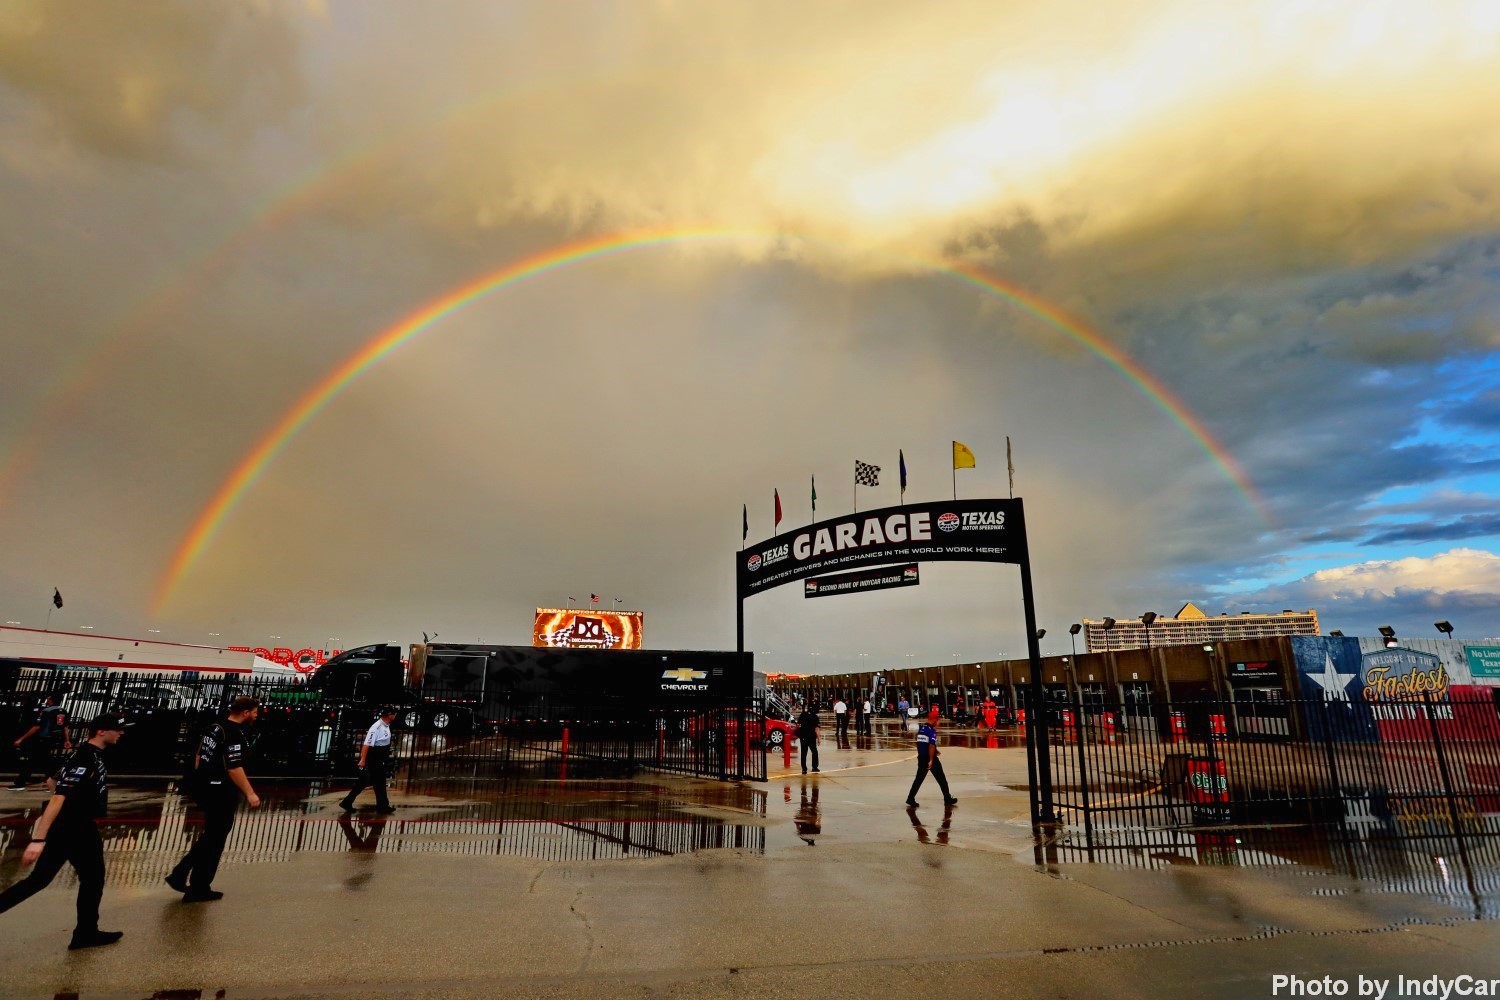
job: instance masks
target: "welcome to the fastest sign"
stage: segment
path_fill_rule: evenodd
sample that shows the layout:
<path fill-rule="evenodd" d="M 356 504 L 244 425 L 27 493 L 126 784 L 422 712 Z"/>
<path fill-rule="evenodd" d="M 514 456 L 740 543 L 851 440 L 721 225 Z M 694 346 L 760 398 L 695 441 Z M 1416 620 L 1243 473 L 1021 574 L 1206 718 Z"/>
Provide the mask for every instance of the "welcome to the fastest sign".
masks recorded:
<path fill-rule="evenodd" d="M 1023 562 L 1026 557 L 1024 534 L 1018 531 L 1018 500 L 989 499 L 945 501 L 891 507 L 843 516 L 779 535 L 741 551 L 737 556 L 738 593 L 742 598 L 788 582 L 833 571 L 898 562 L 949 561 Z"/>

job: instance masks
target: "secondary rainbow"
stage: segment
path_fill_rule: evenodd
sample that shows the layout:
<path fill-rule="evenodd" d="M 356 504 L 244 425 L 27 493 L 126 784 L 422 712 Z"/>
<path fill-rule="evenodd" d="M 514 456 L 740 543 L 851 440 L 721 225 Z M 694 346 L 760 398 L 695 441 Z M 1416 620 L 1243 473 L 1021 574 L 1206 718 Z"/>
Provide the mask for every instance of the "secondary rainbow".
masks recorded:
<path fill-rule="evenodd" d="M 159 612 L 171 598 L 184 575 L 194 565 L 228 514 L 293 437 L 367 370 L 459 310 L 492 293 L 551 271 L 607 256 L 670 244 L 786 237 L 805 242 L 820 242 L 797 234 L 739 230 L 675 228 L 607 234 L 569 242 L 517 260 L 456 286 L 379 333 L 314 385 L 256 442 L 219 486 L 178 545 L 154 592 L 153 609 Z M 1094 354 L 1127 379 L 1202 448 L 1269 525 L 1270 519 L 1250 480 L 1231 455 L 1172 392 L 1131 357 L 1086 324 L 1038 296 L 971 265 L 895 256 L 913 267 L 936 273 L 1012 302 Z"/>

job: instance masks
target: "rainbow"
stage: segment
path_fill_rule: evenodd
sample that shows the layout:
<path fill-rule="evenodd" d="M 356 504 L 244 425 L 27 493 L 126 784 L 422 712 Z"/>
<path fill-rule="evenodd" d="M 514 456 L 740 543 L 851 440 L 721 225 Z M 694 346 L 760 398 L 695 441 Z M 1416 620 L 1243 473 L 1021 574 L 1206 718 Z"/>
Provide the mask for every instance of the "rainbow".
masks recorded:
<path fill-rule="evenodd" d="M 720 229 L 676 227 L 588 237 L 559 245 L 522 258 L 474 278 L 440 295 L 377 334 L 303 394 L 246 453 L 204 506 L 181 541 L 155 589 L 152 608 L 159 614 L 233 508 L 296 434 L 362 374 L 451 315 L 486 296 L 538 276 L 596 259 L 669 244 L 788 237 L 808 242 L 810 238 L 789 234 Z M 1205 451 L 1267 523 L 1271 523 L 1265 506 L 1245 472 L 1205 426 L 1165 385 L 1099 332 L 1040 297 L 971 265 L 902 257 L 909 265 L 950 278 L 1016 305 L 1092 353 L 1122 375 Z"/>

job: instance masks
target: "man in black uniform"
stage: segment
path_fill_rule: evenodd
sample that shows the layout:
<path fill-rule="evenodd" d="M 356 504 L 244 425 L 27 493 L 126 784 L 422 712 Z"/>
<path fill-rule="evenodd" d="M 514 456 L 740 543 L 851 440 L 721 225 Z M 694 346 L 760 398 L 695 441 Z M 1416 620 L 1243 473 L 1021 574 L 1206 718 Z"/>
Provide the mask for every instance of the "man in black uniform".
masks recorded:
<path fill-rule="evenodd" d="M 78 877 L 77 922 L 69 948 L 75 950 L 113 943 L 123 937 L 120 931 L 102 931 L 97 928 L 105 875 L 102 842 L 94 820 L 106 814 L 108 801 L 108 778 L 102 751 L 117 742 L 124 731 L 124 722 L 119 716 L 101 715 L 91 722 L 91 735 L 62 766 L 53 795 L 33 828 L 32 839 L 23 852 L 23 864 L 36 864 L 29 876 L 0 894 L 0 913 L 10 909 L 50 884 L 66 862 L 73 866 Z"/>
<path fill-rule="evenodd" d="M 44 696 L 40 706 L 34 714 L 30 727 L 12 744 L 18 751 L 18 774 L 10 789 L 23 792 L 29 783 L 33 772 L 45 779 L 50 778 L 60 755 L 72 752 L 72 745 L 68 731 L 68 715 L 62 701 L 71 688 L 64 681 L 51 694 Z"/>
<path fill-rule="evenodd" d="M 203 827 L 198 840 L 164 880 L 175 890 L 184 894 L 184 902 L 220 900 L 224 894 L 211 888 L 232 826 L 241 793 L 252 809 L 261 803 L 244 771 L 246 751 L 246 729 L 259 717 L 259 702 L 254 696 L 238 695 L 232 701 L 227 719 L 215 723 L 202 735 L 194 761 L 194 769 L 186 782 L 187 790 L 204 814 Z"/>
<path fill-rule="evenodd" d="M 818 747 L 819 717 L 809 706 L 805 705 L 803 711 L 797 718 L 797 728 L 802 769 L 803 774 L 808 773 L 808 755 L 811 750 L 813 772 L 819 772 Z"/>

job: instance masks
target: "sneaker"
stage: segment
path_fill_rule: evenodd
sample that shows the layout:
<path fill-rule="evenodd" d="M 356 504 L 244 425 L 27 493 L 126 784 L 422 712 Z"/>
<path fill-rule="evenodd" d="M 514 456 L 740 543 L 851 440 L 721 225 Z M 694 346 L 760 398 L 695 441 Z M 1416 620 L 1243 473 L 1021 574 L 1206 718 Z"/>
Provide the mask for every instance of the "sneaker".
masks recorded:
<path fill-rule="evenodd" d="M 190 888 L 183 898 L 183 902 L 190 903 L 209 901 L 215 901 L 223 898 L 224 894 L 223 892 L 210 889 L 204 890 L 194 889 Z"/>
<path fill-rule="evenodd" d="M 918 807 L 919 803 L 913 799 L 908 798 L 905 804 L 909 807 Z"/>
<path fill-rule="evenodd" d="M 815 766 L 812 770 L 813 773 L 820 773 L 820 769 L 816 767 Z"/>
<path fill-rule="evenodd" d="M 112 944 L 120 940 L 123 936 L 123 932 L 94 930 L 89 932 L 75 932 L 68 947 L 69 950 L 77 950 Z"/>
<path fill-rule="evenodd" d="M 339 802 L 339 808 L 346 813 L 352 813 L 356 811 L 354 806 L 351 802 L 344 801 Z"/>
<path fill-rule="evenodd" d="M 164 881 L 175 891 L 179 893 L 186 894 L 191 890 L 187 880 L 187 876 L 173 872 L 164 877 Z"/>
<path fill-rule="evenodd" d="M 11 784 L 7 790 L 14 792 L 23 792 L 27 790 L 27 786 L 23 784 Z"/>
<path fill-rule="evenodd" d="M 946 798 L 945 801 L 945 805 L 956 805 L 959 801 L 955 798 Z"/>

